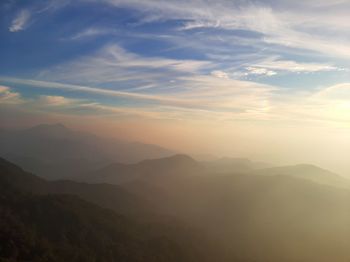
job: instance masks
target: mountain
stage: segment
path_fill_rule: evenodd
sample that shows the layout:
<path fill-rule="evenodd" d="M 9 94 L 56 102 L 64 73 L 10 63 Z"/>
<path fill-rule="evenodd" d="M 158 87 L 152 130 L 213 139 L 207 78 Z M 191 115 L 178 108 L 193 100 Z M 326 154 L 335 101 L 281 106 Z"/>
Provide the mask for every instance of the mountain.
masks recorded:
<path fill-rule="evenodd" d="M 143 179 L 147 176 L 141 176 L 130 182 L 122 183 L 124 187 L 137 196 L 150 202 L 158 209 L 185 222 L 189 225 L 203 231 L 228 251 L 231 261 L 284 261 L 291 262 L 300 261 L 304 262 L 317 261 L 346 261 L 350 256 L 350 209 L 348 204 L 350 200 L 350 191 L 342 188 L 316 183 L 310 180 L 290 175 L 266 175 L 247 173 L 188 173 L 184 176 L 180 174 L 168 176 L 157 175 L 151 179 Z"/>
<path fill-rule="evenodd" d="M 209 161 L 202 161 L 201 164 L 214 173 L 227 173 L 248 172 L 257 169 L 265 168 L 269 166 L 268 164 L 260 162 L 254 162 L 248 159 L 242 158 L 236 158 L 224 157 L 217 159 L 213 159 Z"/>
<path fill-rule="evenodd" d="M 0 158 L 0 261 L 78 261 L 90 261 L 161 262 L 182 261 L 186 262 L 205 261 L 221 261 L 219 255 L 205 239 L 194 231 L 180 226 L 157 223 L 141 223 L 130 217 L 116 213 L 85 201 L 74 195 L 45 193 L 35 194 L 33 191 L 46 189 L 45 180 L 25 172 L 16 166 Z M 30 193 L 23 189 L 32 187 L 36 188 Z"/>
<path fill-rule="evenodd" d="M 74 239 L 69 250 L 89 248 L 89 257 L 96 256 L 96 250 L 85 243 L 86 237 L 78 234 L 85 232 L 95 231 L 94 226 L 104 230 L 101 224 L 90 223 L 90 219 L 99 221 L 98 217 L 91 218 L 88 211 L 97 204 L 105 208 L 110 208 L 129 223 L 122 226 L 121 232 L 133 228 L 136 235 L 147 241 L 153 237 L 165 236 L 171 248 L 161 260 L 155 260 L 148 257 L 147 249 L 131 236 L 132 241 L 121 240 L 127 253 L 134 247 L 141 252 L 146 261 L 184 261 L 190 257 L 194 261 L 247 261 L 326 262 L 331 261 L 338 262 L 347 261 L 350 256 L 350 190 L 328 183 L 339 176 L 315 166 L 305 165 L 262 169 L 245 172 L 212 172 L 202 164 L 185 155 L 176 155 L 171 157 L 142 161 L 135 164 L 114 164 L 90 174 L 85 178 L 99 180 L 119 185 L 91 184 L 68 181 L 47 181 L 25 172 L 19 168 L 4 161 L 0 162 L 0 201 L 4 200 L 3 205 L 10 203 L 7 196 L 1 196 L 9 191 L 15 203 L 23 203 L 16 196 L 24 195 L 24 204 L 17 209 L 8 207 L 11 220 L 0 221 L 0 227 L 4 232 L 3 240 L 14 235 L 27 245 L 24 250 L 32 249 L 31 243 L 41 243 L 40 239 L 27 243 L 17 232 L 26 232 L 27 228 L 33 229 L 36 221 L 40 221 L 40 225 L 47 223 L 34 214 L 29 226 L 22 216 L 21 209 L 27 215 L 38 211 L 41 216 L 47 212 L 51 214 L 51 209 L 41 211 L 41 203 L 30 204 L 26 201 L 32 197 L 43 199 L 59 196 L 58 204 L 54 201 L 54 209 L 63 207 L 68 216 L 79 217 L 78 221 L 86 221 L 88 229 L 69 219 L 63 219 L 64 226 L 57 226 L 67 240 L 71 241 L 69 236 L 76 234 L 84 240 L 78 247 Z M 25 239 L 31 239 L 32 234 L 41 236 L 51 246 L 58 246 L 64 254 L 70 254 L 66 249 L 56 242 L 46 236 L 48 225 L 46 231 L 32 232 Z M 109 243 L 110 235 L 93 236 L 98 243 Z M 80 229 L 77 233 L 65 233 L 71 224 Z M 79 204 L 74 200 L 61 200 L 66 194 L 75 195 Z M 92 201 L 91 207 L 82 209 L 80 201 Z M 163 240 L 155 243 L 155 247 L 161 247 L 161 254 L 164 255 Z M 9 236 L 6 228 L 16 228 L 15 232 Z M 184 257 L 173 257 L 180 252 Z M 102 218 L 109 225 L 110 219 Z M 318 181 L 327 179 L 327 184 Z M 99 209 L 91 212 L 105 212 Z M 16 189 L 16 193 L 11 193 L 12 188 Z M 59 217 L 65 217 L 61 214 L 54 213 Z M 36 225 L 34 230 L 42 230 Z M 44 243 L 34 249 L 39 250 Z M 119 242 L 112 246 L 120 247 Z M 143 261 L 136 257 L 134 261 Z M 109 227 L 107 232 L 114 232 Z M 70 208 L 65 206 L 74 203 Z M 17 222 L 11 222 L 12 217 Z M 119 221 L 116 217 L 112 221 Z"/>
<path fill-rule="evenodd" d="M 91 134 L 72 130 L 61 124 L 43 124 L 31 128 L 20 130 L 0 130 L 0 156 L 10 160 L 26 169 L 43 177 L 52 179 L 63 178 L 67 178 L 101 168 L 109 163 L 118 162 L 128 163 L 137 162 L 147 158 L 158 158 L 172 155 L 173 152 L 155 145 L 145 144 L 134 142 L 125 142 L 114 139 L 101 138 Z"/>
<path fill-rule="evenodd" d="M 258 175 L 266 175 L 270 176 L 281 175 L 286 175 L 290 176 L 309 180 L 318 183 L 328 185 L 345 188 L 350 188 L 350 181 L 347 179 L 330 171 L 323 169 L 313 165 L 305 164 L 298 164 L 300 165 L 286 166 L 274 167 L 270 168 L 260 169 L 252 171 L 253 174 Z"/>
<path fill-rule="evenodd" d="M 189 174 L 197 174 L 205 172 L 204 167 L 187 155 L 178 155 L 180 154 L 160 159 L 148 159 L 135 164 L 125 164 L 115 163 L 81 177 L 83 180 L 91 182 L 100 182 L 114 184 L 121 184 L 139 180 L 152 180 L 156 181 L 165 179 L 169 179 L 172 177 L 185 176 Z"/>
<path fill-rule="evenodd" d="M 46 194 L 74 194 L 85 200 L 99 205 L 103 207 L 112 209 L 120 213 L 127 214 L 131 214 L 146 215 L 146 214 L 154 211 L 145 201 L 138 198 L 126 190 L 126 189 L 116 185 L 102 184 L 94 184 L 80 183 L 68 180 L 48 181 L 25 171 L 19 167 L 3 159 L 0 159 L 0 173 L 2 177 L 2 180 L 12 185 L 22 192 L 45 195 Z"/>

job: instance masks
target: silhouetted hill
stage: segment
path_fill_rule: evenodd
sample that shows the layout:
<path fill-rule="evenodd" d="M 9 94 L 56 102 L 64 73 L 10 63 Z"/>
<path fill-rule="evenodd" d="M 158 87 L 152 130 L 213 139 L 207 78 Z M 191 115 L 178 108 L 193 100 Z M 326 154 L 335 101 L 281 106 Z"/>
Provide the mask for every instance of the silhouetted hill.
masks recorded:
<path fill-rule="evenodd" d="M 23 171 L 14 165 L 0 158 L 0 261 L 7 261 L 125 261 L 146 262 L 211 261 L 218 257 L 218 253 L 212 253 L 212 248 L 206 241 L 189 230 L 174 225 L 160 224 L 146 224 L 137 222 L 133 219 L 119 215 L 109 210 L 101 208 L 72 195 L 52 194 L 42 194 L 29 193 L 27 188 L 32 186 L 37 190 L 45 190 L 45 181 Z"/>
<path fill-rule="evenodd" d="M 135 142 L 125 142 L 114 139 L 101 138 L 91 134 L 72 130 L 60 124 L 45 124 L 22 130 L 14 130 L 10 131 L 0 130 L 0 156 L 10 160 L 28 170 L 46 178 L 70 178 L 78 174 L 94 170 L 114 162 L 123 162 L 128 163 L 140 161 L 147 158 L 158 158 L 171 155 L 173 152 L 155 145 L 144 144 Z"/>
<path fill-rule="evenodd" d="M 0 171 L 1 179 L 14 187 L 18 190 L 24 192 L 38 194 L 74 194 L 86 200 L 97 204 L 103 207 L 112 209 L 120 213 L 127 214 L 135 213 L 140 215 L 155 211 L 143 200 L 139 199 L 120 186 L 104 184 L 94 184 L 80 183 L 66 180 L 58 181 L 47 181 L 32 174 L 26 172 L 17 166 L 5 160 L 0 158 Z"/>
<path fill-rule="evenodd" d="M 120 184 L 130 182 L 141 179 L 142 180 L 149 180 L 168 179 L 172 176 L 183 176 L 197 174 L 205 171 L 204 167 L 190 157 L 185 155 L 174 155 L 174 156 L 158 159 L 151 159 L 142 161 L 136 164 L 122 164 L 118 163 L 112 164 L 82 177 L 83 180 L 94 182 L 100 182 L 114 184 Z"/>
<path fill-rule="evenodd" d="M 18 189 L 32 192 L 44 189 L 42 195 L 49 193 L 65 193 L 76 194 L 85 199 L 113 209 L 126 216 L 133 217 L 134 224 L 146 215 L 147 210 L 173 218 L 169 220 L 162 220 L 155 217 L 154 224 L 157 229 L 159 221 L 166 221 L 165 225 L 187 225 L 188 232 L 195 228 L 221 247 L 213 250 L 225 252 L 226 261 L 309 262 L 347 261 L 350 256 L 350 191 L 343 188 L 313 182 L 310 178 L 320 180 L 320 177 L 334 181 L 335 174 L 311 165 L 303 165 L 256 170 L 252 172 L 222 173 L 209 173 L 207 168 L 186 155 L 176 155 L 168 158 L 142 161 L 136 164 L 119 164 L 111 165 L 103 177 L 100 172 L 92 175 L 100 175 L 98 179 L 119 184 L 119 186 L 101 184 L 97 185 L 67 181 L 49 182 L 28 174 L 24 177 L 23 171 L 14 165 L 5 164 L 6 174 L 13 173 L 4 183 L 15 184 Z M 190 242 L 183 242 L 182 236 L 187 234 L 181 234 L 177 240 L 187 247 L 193 245 L 192 238 Z M 207 255 L 208 261 L 219 261 L 221 256 L 215 257 Z M 200 246 L 199 251 L 203 246 L 200 240 L 196 241 Z M 204 261 L 197 256 L 195 261 Z M 128 212 L 129 207 L 136 212 Z M 151 221 L 152 217 L 148 216 L 147 221 Z M 4 186 L 4 193 L 8 187 Z"/>

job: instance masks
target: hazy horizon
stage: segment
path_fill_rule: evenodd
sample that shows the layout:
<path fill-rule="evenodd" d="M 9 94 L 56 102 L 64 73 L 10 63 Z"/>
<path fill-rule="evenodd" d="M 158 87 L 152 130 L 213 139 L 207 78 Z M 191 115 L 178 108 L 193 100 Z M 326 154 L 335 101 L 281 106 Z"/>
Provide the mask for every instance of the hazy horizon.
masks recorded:
<path fill-rule="evenodd" d="M 4 1 L 0 4 L 1 23 L 0 68 L 0 117 L 2 126 L 15 128 L 44 123 L 62 122 L 70 127 L 107 136 L 150 143 L 192 154 L 208 154 L 249 158 L 279 164 L 312 163 L 350 177 L 350 164 L 346 156 L 350 153 L 349 99 L 350 91 L 348 21 L 349 1 L 313 1 L 295 2 L 282 0 L 240 1 L 131 1 L 117 0 L 95 1 L 39 1 L 30 2 Z"/>
<path fill-rule="evenodd" d="M 301 262 L 350 262 L 350 51 L 350 0 L 31 0 L 0 0 L 0 261 L 9 262 L 67 261 L 76 262 Z"/>
<path fill-rule="evenodd" d="M 20 130 L 33 127 L 44 124 L 54 125 L 55 124 L 62 124 L 71 130 L 85 132 L 97 135 L 103 138 L 112 138 L 127 142 L 137 142 L 157 145 L 173 151 L 179 153 L 190 155 L 196 159 L 200 160 L 226 158 L 224 157 L 235 158 L 244 158 L 258 162 L 264 162 L 273 166 L 282 166 L 302 164 L 312 164 L 339 174 L 349 178 L 346 155 L 343 159 L 338 155 L 330 154 L 331 150 L 338 150 L 337 145 L 334 149 L 328 148 L 325 154 L 323 149 L 318 146 L 319 153 L 310 155 L 308 148 L 312 143 L 306 143 L 304 139 L 303 144 L 293 144 L 286 148 L 286 144 L 281 145 L 277 143 L 276 137 L 268 138 L 272 140 L 263 139 L 264 144 L 258 145 L 256 141 L 230 141 L 232 142 L 222 141 L 222 144 L 210 144 L 210 140 L 204 146 L 201 140 L 193 139 L 192 136 L 186 137 L 179 136 L 174 137 L 173 132 L 168 130 L 163 136 L 164 142 L 156 136 L 139 136 L 138 128 L 128 126 L 131 130 L 125 127 L 121 127 L 117 125 L 111 129 L 107 128 L 103 125 L 96 126 L 96 121 L 90 124 L 85 124 L 67 121 L 67 122 L 60 121 L 61 118 L 55 118 L 50 122 L 35 122 L 18 125 L 2 125 L 0 127 L 9 130 Z M 143 130 L 147 130 L 154 131 L 154 126 L 143 126 Z M 258 147 L 256 146 L 260 146 L 260 152 L 254 152 Z M 295 152 L 284 152 L 287 150 L 295 150 Z M 334 157 L 334 161 L 332 161 L 331 157 Z M 109 126 L 110 122 L 105 124 Z M 248 135 L 245 139 L 249 139 Z"/>

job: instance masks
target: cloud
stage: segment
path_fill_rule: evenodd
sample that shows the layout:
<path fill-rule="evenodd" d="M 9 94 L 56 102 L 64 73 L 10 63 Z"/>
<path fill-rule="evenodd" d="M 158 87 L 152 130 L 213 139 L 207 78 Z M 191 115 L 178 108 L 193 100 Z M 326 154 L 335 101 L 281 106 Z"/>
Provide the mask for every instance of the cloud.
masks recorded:
<path fill-rule="evenodd" d="M 146 115 L 150 114 L 142 114 L 133 108 L 128 108 L 104 105 L 94 101 L 85 99 L 74 99 L 63 96 L 45 95 L 39 95 L 41 96 L 31 99 L 27 99 L 26 107 L 45 112 L 49 111 L 53 113 L 73 114 L 85 115 L 83 114 L 92 115 L 101 115 L 105 114 L 110 115 L 127 115 L 131 116 Z"/>
<path fill-rule="evenodd" d="M 228 73 L 221 70 L 210 70 L 218 65 L 207 61 L 170 59 L 161 57 L 147 57 L 129 52 L 117 45 L 110 45 L 93 55 L 80 58 L 49 70 L 40 75 L 41 78 L 46 78 L 48 83 L 30 80 L 24 81 L 34 85 L 47 86 L 88 92 L 100 95 L 106 95 L 144 101 L 155 104 L 169 105 L 184 108 L 192 108 L 208 110 L 243 111 L 257 107 L 265 107 L 268 95 L 275 88 L 267 85 L 230 79 Z M 69 82 L 77 80 L 95 85 L 108 84 L 109 88 L 98 88 L 89 86 L 60 84 L 52 81 Z"/>
<path fill-rule="evenodd" d="M 215 70 L 211 72 L 211 75 L 219 78 L 223 78 L 228 79 L 229 77 L 229 76 L 226 72 L 219 70 Z"/>
<path fill-rule="evenodd" d="M 138 109 L 130 107 L 116 106 L 102 104 L 92 100 L 71 98 L 63 96 L 47 95 L 41 95 L 28 98 L 29 97 L 20 97 L 19 93 L 11 93 L 8 88 L 0 85 L 0 107 L 4 105 L 13 105 L 12 109 L 19 109 L 25 112 L 41 112 L 48 116 L 52 114 L 57 114 L 69 116 L 71 115 L 102 116 L 113 116 L 153 118 L 166 118 L 166 116 L 157 110 L 153 111 L 149 108 L 140 108 Z"/>
<path fill-rule="evenodd" d="M 303 50 L 310 50 L 328 56 L 349 57 L 350 51 L 349 42 L 344 36 L 349 30 L 348 15 L 346 11 L 350 7 L 348 1 L 340 1 L 335 4 L 324 0 L 319 1 L 293 2 L 281 0 L 272 2 L 267 0 L 260 1 L 255 3 L 252 1 L 229 1 L 221 0 L 213 2 L 189 0 L 190 1 L 180 0 L 175 1 L 155 0 L 144 1 L 140 0 L 105 0 L 104 2 L 117 7 L 127 7 L 137 10 L 142 17 L 141 20 L 145 22 L 149 22 L 169 20 L 178 20 L 183 22 L 183 25 L 179 27 L 180 30 L 207 29 L 211 28 L 229 30 L 245 30 L 259 33 L 263 36 L 261 40 L 266 44 L 273 48 L 277 45 L 287 48 L 291 48 Z"/>
<path fill-rule="evenodd" d="M 267 103 L 262 104 L 261 101 L 268 101 L 271 93 L 275 88 L 270 86 L 249 82 L 219 78 L 208 75 L 206 76 L 190 76 L 181 78 L 182 86 L 167 94 L 147 94 L 121 91 L 85 86 L 65 84 L 54 82 L 41 81 L 24 79 L 2 78 L 0 80 L 13 83 L 49 89 L 58 89 L 66 91 L 73 91 L 77 93 L 86 93 L 94 95 L 94 99 L 98 100 L 98 96 L 119 97 L 135 101 L 147 101 L 150 108 L 164 105 L 195 110 L 216 111 L 228 112 L 226 111 L 240 112 L 253 109 L 260 110 L 262 105 L 265 107 Z M 61 103 L 66 101 L 61 98 L 49 98 L 45 97 L 45 101 L 48 100 L 54 103 Z M 137 107 L 137 103 L 128 101 L 131 107 Z"/>
<path fill-rule="evenodd" d="M 248 67 L 247 70 L 253 73 L 257 73 L 261 72 L 261 74 L 268 74 L 269 72 L 273 72 L 272 75 L 277 73 L 274 71 L 279 71 L 297 73 L 312 73 L 316 72 L 337 71 L 343 70 L 332 65 L 319 63 L 302 63 L 290 60 L 285 60 L 274 57 L 272 57 L 251 65 L 251 67 Z"/>
<path fill-rule="evenodd" d="M 73 40 L 78 40 L 100 36 L 107 35 L 112 35 L 117 33 L 117 30 L 109 28 L 90 27 L 79 32 L 68 38 L 68 39 Z"/>
<path fill-rule="evenodd" d="M 22 102 L 22 100 L 19 93 L 15 92 L 12 92 L 10 88 L 6 86 L 1 86 L 0 84 L 0 104 L 18 104 Z"/>
<path fill-rule="evenodd" d="M 9 30 L 11 32 L 17 32 L 25 29 L 31 17 L 31 14 L 29 10 L 23 9 L 25 10 L 20 11 L 17 15 L 13 20 L 10 25 Z"/>
<path fill-rule="evenodd" d="M 31 1 L 29 5 L 24 9 L 20 10 L 16 15 L 12 21 L 8 29 L 11 32 L 18 32 L 24 30 L 28 28 L 29 24 L 33 24 L 36 20 L 40 19 L 40 16 L 45 13 L 52 13 L 56 11 L 61 9 L 72 2 L 69 0 L 39 0 L 37 1 Z"/>
<path fill-rule="evenodd" d="M 318 92 L 313 96 L 315 99 L 326 100 L 336 102 L 346 101 L 346 102 L 350 101 L 350 83 L 340 83 L 342 84 L 337 84 L 323 89 Z"/>
<path fill-rule="evenodd" d="M 268 121 L 272 123 L 304 123 L 308 125 L 322 124 L 341 126 L 348 125 L 350 118 L 349 112 L 350 108 L 350 84 L 346 83 L 330 86 L 312 92 L 298 91 L 291 95 L 276 87 L 249 82 L 216 77 L 209 75 L 205 76 L 193 76 L 182 79 L 192 87 L 167 96 L 127 93 L 84 86 L 69 85 L 57 83 L 31 80 L 5 79 L 8 81 L 49 89 L 55 88 L 64 91 L 73 91 L 85 97 L 84 93 L 99 95 L 85 99 L 73 99 L 65 96 L 45 95 L 34 98 L 18 100 L 19 94 L 10 92 L 9 88 L 1 86 L 0 91 L 0 104 L 10 103 L 15 104 L 28 110 L 32 109 L 47 113 L 57 113 L 69 115 L 73 114 L 115 116 L 120 117 L 132 117 L 156 119 L 203 121 Z M 125 106 L 108 104 L 99 99 L 99 96 L 116 97 L 122 96 L 134 100 L 134 103 L 129 103 Z M 148 101 L 153 102 L 148 104 L 141 102 Z"/>
<path fill-rule="evenodd" d="M 92 85 L 105 83 L 106 84 L 113 84 L 120 87 L 120 91 L 124 89 L 129 90 L 133 88 L 140 90 L 144 87 L 155 86 L 159 89 L 165 89 L 170 88 L 175 85 L 170 80 L 176 80 L 179 75 L 188 75 L 200 73 L 212 67 L 209 61 L 185 59 L 173 59 L 161 57 L 147 57 L 126 51 L 125 49 L 116 44 L 112 44 L 104 47 L 96 53 L 78 58 L 74 60 L 45 70 L 38 75 L 39 78 L 44 80 L 66 82 L 77 84 L 87 84 Z"/>
<path fill-rule="evenodd" d="M 277 74 L 277 72 L 270 70 L 269 70 L 265 68 L 257 67 L 249 66 L 251 67 L 246 67 L 247 73 L 246 71 L 246 75 L 259 75 L 272 76 Z"/>
<path fill-rule="evenodd" d="M 0 80 L 8 82 L 20 84 L 42 88 L 53 89 L 57 89 L 69 91 L 76 91 L 74 92 L 93 94 L 103 96 L 115 97 L 119 97 L 137 100 L 146 101 L 152 101 L 156 102 L 165 103 L 181 104 L 186 105 L 186 104 L 191 105 L 191 101 L 187 101 L 182 99 L 177 99 L 176 97 L 161 95 L 154 95 L 138 93 L 120 91 L 108 89 L 99 88 L 87 86 L 78 85 L 66 84 L 55 82 L 42 81 L 26 79 L 8 78 L 2 77 Z"/>
<path fill-rule="evenodd" d="M 61 96 L 53 96 L 41 95 L 38 100 L 38 101 L 41 105 L 52 106 L 64 106 L 72 104 L 78 100 L 69 99 L 65 97 Z"/>

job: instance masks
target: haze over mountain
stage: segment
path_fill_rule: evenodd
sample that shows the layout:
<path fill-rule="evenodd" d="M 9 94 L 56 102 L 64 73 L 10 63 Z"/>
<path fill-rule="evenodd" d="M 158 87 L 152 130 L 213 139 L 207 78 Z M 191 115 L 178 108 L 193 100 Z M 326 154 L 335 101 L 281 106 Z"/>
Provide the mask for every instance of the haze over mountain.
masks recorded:
<path fill-rule="evenodd" d="M 350 198 L 350 191 L 331 186 L 339 177 L 337 175 L 319 168 L 302 165 L 292 168 L 288 166 L 268 169 L 263 169 L 252 172 L 212 173 L 205 169 L 197 169 L 192 173 L 188 169 L 180 170 L 175 176 L 170 163 L 168 172 L 157 168 L 152 162 L 171 163 L 176 160 L 185 163 L 191 163 L 190 168 L 199 167 L 194 160 L 184 156 L 176 156 L 172 158 L 148 161 L 146 169 L 153 167 L 150 172 L 142 172 L 141 163 L 120 168 L 116 165 L 109 168 L 107 174 L 102 171 L 100 179 L 105 179 L 111 183 L 120 184 L 136 195 L 146 200 L 163 212 L 176 217 L 208 233 L 230 252 L 230 256 L 239 261 L 344 261 L 350 256 L 349 250 L 350 230 L 350 209 L 348 205 Z M 130 174 L 130 179 L 124 179 Z M 327 174 L 328 180 L 324 181 Z M 348 182 L 344 178 L 343 183 Z"/>
<path fill-rule="evenodd" d="M 155 145 L 144 144 L 136 142 L 127 142 L 114 139 L 101 138 L 97 136 L 84 132 L 76 131 L 70 129 L 61 124 L 42 124 L 31 128 L 20 130 L 0 130 L 0 155 L 24 167 L 25 169 L 47 178 L 59 178 L 76 176 L 81 173 L 90 171 L 113 162 L 122 162 L 127 163 L 140 161 L 146 158 L 157 158 L 172 155 L 173 151 L 165 149 Z"/>
<path fill-rule="evenodd" d="M 180 178 L 188 176 L 213 174 L 220 175 L 230 175 L 239 174 L 254 175 L 275 176 L 279 175 L 284 176 L 288 176 L 310 180 L 317 183 L 341 187 L 350 187 L 349 180 L 335 173 L 313 165 L 302 164 L 291 166 L 282 166 L 265 168 L 268 164 L 258 162 L 254 162 L 247 159 L 233 158 L 223 158 L 211 161 L 200 162 L 186 155 L 175 155 L 165 158 L 146 160 L 133 164 L 126 164 L 116 163 L 107 165 L 104 167 L 83 175 L 77 178 L 83 181 L 108 183 L 113 184 L 121 184 L 131 182 L 136 180 L 155 181 L 164 179 L 165 180 L 173 178 Z"/>
<path fill-rule="evenodd" d="M 0 0 L 0 262 L 289 262 L 350 262 L 350 0 L 78 0 Z"/>
<path fill-rule="evenodd" d="M 213 172 L 225 173 L 240 172 L 247 172 L 271 166 L 272 165 L 267 163 L 261 162 L 257 162 L 244 158 L 223 157 L 221 158 L 203 161 L 200 163 L 203 165 L 207 168 Z"/>
<path fill-rule="evenodd" d="M 347 179 L 330 171 L 321 168 L 313 165 L 307 164 L 298 164 L 300 165 L 273 167 L 269 168 L 259 169 L 252 171 L 253 174 L 260 175 L 269 175 L 267 176 L 276 175 L 286 175 L 294 177 L 306 179 L 315 182 L 328 185 L 345 188 L 350 188 L 350 181 Z"/>
<path fill-rule="evenodd" d="M 220 254 L 204 239 L 202 235 L 176 224 L 152 223 L 146 221 L 119 208 L 114 209 L 120 211 L 116 213 L 87 202 L 72 194 L 78 195 L 84 198 L 84 190 L 90 192 L 90 196 L 85 196 L 94 202 L 98 202 L 105 206 L 105 201 L 116 201 L 123 204 L 128 208 L 132 208 L 130 201 L 125 201 L 122 195 L 127 194 L 117 187 L 113 186 L 116 198 L 110 200 L 101 198 L 101 194 L 110 197 L 112 191 L 105 192 L 98 190 L 99 186 L 75 183 L 67 181 L 62 182 L 65 186 L 52 182 L 48 182 L 24 171 L 18 167 L 0 158 L 0 261 L 7 261 L 121 261 L 139 262 L 146 261 L 168 262 L 173 261 L 212 261 L 215 257 L 221 261 Z M 100 185 L 106 189 L 112 188 L 107 185 Z M 114 203 L 116 207 L 119 203 Z"/>
<path fill-rule="evenodd" d="M 337 175 L 319 168 L 302 165 L 295 167 L 282 167 L 257 170 L 252 172 L 212 173 L 198 162 L 185 155 L 176 155 L 167 158 L 143 161 L 137 164 L 110 165 L 98 179 L 120 185 L 116 186 L 105 184 L 90 184 L 67 181 L 48 182 L 25 172 L 5 161 L 1 161 L 0 172 L 3 183 L 13 185 L 21 192 L 44 196 L 48 194 L 73 194 L 106 208 L 110 208 L 119 213 L 131 217 L 136 221 L 142 222 L 168 223 L 172 226 L 186 225 L 187 230 L 201 232 L 218 245 L 212 252 L 221 252 L 223 261 L 323 261 L 345 261 L 350 255 L 350 209 L 348 205 L 350 198 L 350 191 L 329 185 L 322 185 L 325 177 L 337 179 Z M 209 243 L 205 242 L 197 242 L 199 251 Z M 209 258 L 209 261 L 221 261 L 217 259 Z M 306 177 L 309 173 L 314 181 Z M 316 181 L 319 175 L 320 181 Z"/>
<path fill-rule="evenodd" d="M 205 173 L 207 172 L 204 166 L 203 166 L 187 155 L 175 155 L 168 157 L 159 159 L 145 160 L 135 164 L 122 164 L 118 163 L 112 164 L 88 174 L 81 176 L 81 179 L 90 182 L 100 182 L 114 184 L 121 184 L 138 180 L 159 180 L 163 179 L 166 180 L 172 177 L 177 177 Z"/>

